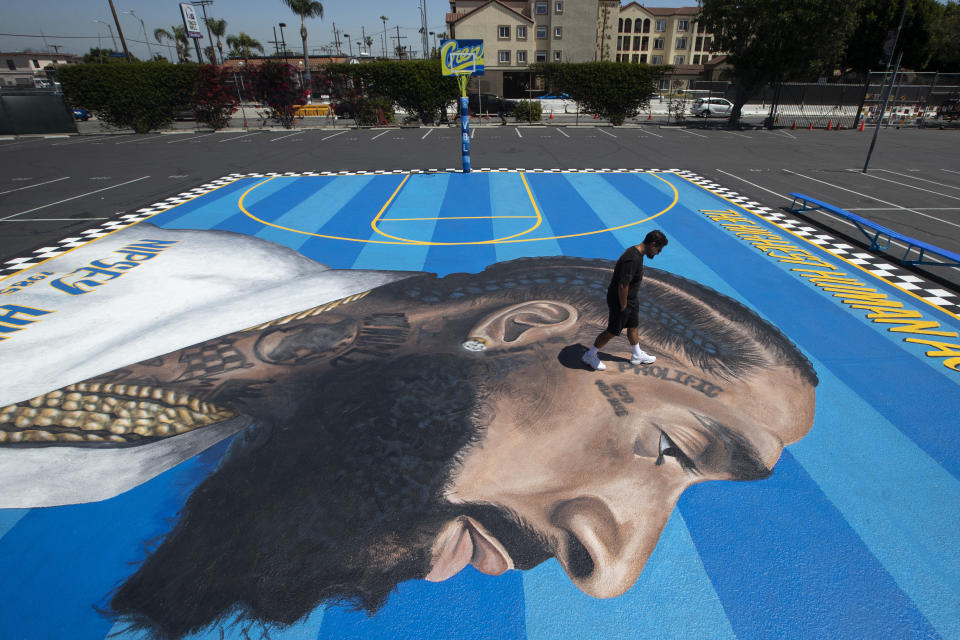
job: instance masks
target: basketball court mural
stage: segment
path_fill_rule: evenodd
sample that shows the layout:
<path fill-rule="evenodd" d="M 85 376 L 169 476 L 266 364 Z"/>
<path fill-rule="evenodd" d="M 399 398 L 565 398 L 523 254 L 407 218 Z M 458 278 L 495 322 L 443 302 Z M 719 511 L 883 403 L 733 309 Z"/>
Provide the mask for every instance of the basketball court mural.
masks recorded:
<path fill-rule="evenodd" d="M 806 231 L 794 221 L 686 171 L 545 172 L 478 172 L 233 175 L 140 210 L 69 250 L 0 281 L 0 352 L 6 373 L 0 394 L 0 632 L 3 637 L 369 638 L 960 637 L 960 556 L 957 416 L 960 412 L 960 316 L 917 286 L 874 273 L 872 256 Z M 616 257 L 657 227 L 670 243 L 646 268 L 641 293 L 641 345 L 657 363 L 631 366 L 626 340 L 614 340 L 601 352 L 607 371 L 591 371 L 579 359 L 606 321 L 605 293 Z"/>

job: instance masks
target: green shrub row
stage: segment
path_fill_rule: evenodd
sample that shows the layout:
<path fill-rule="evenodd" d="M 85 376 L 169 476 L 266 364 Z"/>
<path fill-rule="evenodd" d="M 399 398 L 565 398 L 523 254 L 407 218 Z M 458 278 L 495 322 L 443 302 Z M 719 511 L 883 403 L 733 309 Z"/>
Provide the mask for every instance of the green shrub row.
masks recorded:
<path fill-rule="evenodd" d="M 528 100 L 522 100 L 517 103 L 514 114 L 517 121 L 534 122 L 540 122 L 542 115 L 542 103 L 538 101 Z"/>

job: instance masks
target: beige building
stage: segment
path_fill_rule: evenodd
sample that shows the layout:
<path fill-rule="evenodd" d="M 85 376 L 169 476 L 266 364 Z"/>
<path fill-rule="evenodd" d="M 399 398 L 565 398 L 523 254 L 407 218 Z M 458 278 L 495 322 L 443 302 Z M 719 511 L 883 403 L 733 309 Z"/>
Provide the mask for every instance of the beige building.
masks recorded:
<path fill-rule="evenodd" d="M 542 89 L 528 71 L 529 64 L 540 62 L 585 62 L 602 60 L 674 65 L 673 78 L 662 80 L 660 89 L 683 88 L 704 72 L 704 66 L 718 55 L 711 50 L 713 37 L 696 24 L 698 7 L 648 8 L 634 1 L 622 6 L 618 0 L 450 0 L 450 12 L 446 15 L 451 38 L 484 40 L 485 75 L 476 79 L 481 90 L 513 98 L 535 95 Z"/>
<path fill-rule="evenodd" d="M 28 88 L 47 83 L 48 79 L 44 70 L 48 65 L 73 64 L 82 62 L 82 57 L 71 54 L 54 54 L 25 51 L 14 53 L 0 52 L 0 86 Z"/>

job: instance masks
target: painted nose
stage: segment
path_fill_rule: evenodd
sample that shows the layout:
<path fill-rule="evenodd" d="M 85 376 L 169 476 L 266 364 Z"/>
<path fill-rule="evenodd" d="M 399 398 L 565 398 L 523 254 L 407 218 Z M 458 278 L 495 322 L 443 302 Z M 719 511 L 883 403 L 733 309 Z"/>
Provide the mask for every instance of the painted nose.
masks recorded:
<path fill-rule="evenodd" d="M 599 598 L 608 598 L 620 595 L 626 591 L 636 582 L 656 544 L 676 501 L 671 499 L 668 504 L 638 507 L 619 519 L 603 499 L 591 495 L 561 502 L 552 513 L 550 522 L 562 532 L 556 557 L 574 584 L 586 594 Z"/>

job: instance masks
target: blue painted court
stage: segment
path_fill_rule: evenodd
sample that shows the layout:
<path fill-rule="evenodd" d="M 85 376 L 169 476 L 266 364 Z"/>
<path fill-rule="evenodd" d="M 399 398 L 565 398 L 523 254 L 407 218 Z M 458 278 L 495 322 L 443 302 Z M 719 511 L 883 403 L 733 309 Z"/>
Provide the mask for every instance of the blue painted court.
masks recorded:
<path fill-rule="evenodd" d="M 747 305 L 782 330 L 811 360 L 820 378 L 814 427 L 804 439 L 786 448 L 771 478 L 757 482 L 713 482 L 696 485 L 684 493 L 639 581 L 625 595 L 607 600 L 592 599 L 575 588 L 554 559 L 531 570 L 492 577 L 468 568 L 446 582 L 407 581 L 375 617 L 340 607 L 320 608 L 293 627 L 269 631 L 272 639 L 415 638 L 744 638 L 960 638 L 960 318 L 914 291 L 877 276 L 855 252 L 835 252 L 824 242 L 815 243 L 760 207 L 686 172 L 511 172 L 243 176 L 154 215 L 148 221 L 164 229 L 216 229 L 251 235 L 288 247 L 331 268 L 423 271 L 439 273 L 478 272 L 490 264 L 522 257 L 561 255 L 613 259 L 653 229 L 662 229 L 670 244 L 651 265 L 703 283 Z M 103 502 L 61 507 L 0 510 L 0 638 L 134 638 L 98 613 L 115 587 L 133 571 L 151 542 L 166 531 L 194 487 L 217 465 L 228 444 L 223 442 L 134 489 Z M 244 626 L 226 624 L 226 638 L 244 638 Z M 219 628 L 193 637 L 220 639 Z"/>

